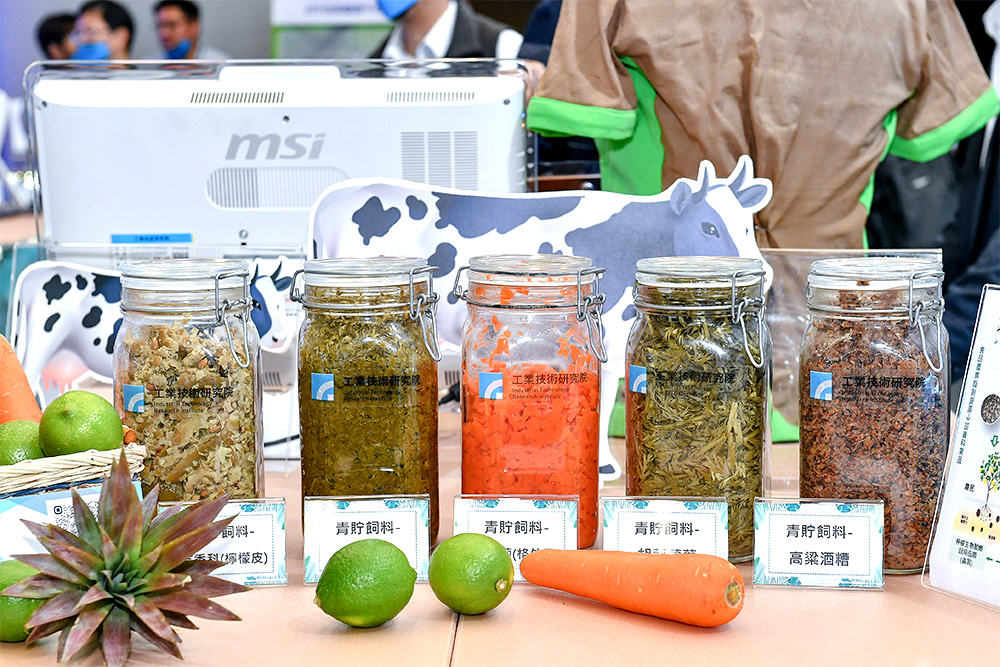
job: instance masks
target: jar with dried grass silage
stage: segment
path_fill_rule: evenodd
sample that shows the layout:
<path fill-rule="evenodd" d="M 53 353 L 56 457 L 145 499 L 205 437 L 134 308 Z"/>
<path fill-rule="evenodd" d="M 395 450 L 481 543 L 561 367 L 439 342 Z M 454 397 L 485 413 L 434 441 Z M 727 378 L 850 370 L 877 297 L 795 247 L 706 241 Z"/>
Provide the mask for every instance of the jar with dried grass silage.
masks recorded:
<path fill-rule="evenodd" d="M 666 257 L 639 260 L 633 292 L 637 315 L 626 347 L 626 493 L 631 496 L 724 497 L 728 503 L 730 561 L 746 561 L 753 553 L 753 498 L 762 494 L 769 458 L 770 437 L 767 411 L 771 361 L 771 338 L 763 317 L 763 269 L 760 260 L 734 257 Z"/>

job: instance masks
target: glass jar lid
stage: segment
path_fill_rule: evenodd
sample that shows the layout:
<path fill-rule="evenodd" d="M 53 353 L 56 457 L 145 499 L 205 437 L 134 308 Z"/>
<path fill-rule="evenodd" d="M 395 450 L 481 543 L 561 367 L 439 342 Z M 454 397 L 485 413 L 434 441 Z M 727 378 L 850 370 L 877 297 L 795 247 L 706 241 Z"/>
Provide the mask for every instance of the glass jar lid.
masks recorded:
<path fill-rule="evenodd" d="M 592 261 L 588 258 L 569 255 L 547 254 L 522 255 L 517 254 L 499 254 L 473 257 L 469 263 L 469 281 L 500 285 L 521 286 L 544 284 L 576 283 L 580 275 L 583 283 L 593 282 L 597 278 L 597 273 L 581 273 L 592 267 Z"/>
<path fill-rule="evenodd" d="M 932 259 L 912 257 L 894 257 L 876 256 L 865 257 L 838 258 L 818 260 L 811 264 L 808 286 L 823 289 L 870 291 L 910 289 L 920 290 L 939 287 L 943 278 L 941 262 Z"/>
<path fill-rule="evenodd" d="M 426 259 L 414 257 L 379 256 L 367 258 L 332 258 L 308 260 L 304 266 L 303 281 L 307 287 L 345 287 L 352 288 L 408 285 L 412 281 L 416 283 L 428 283 L 436 267 L 429 267 Z"/>
<path fill-rule="evenodd" d="M 674 256 L 639 259 L 636 266 L 636 282 L 642 286 L 682 288 L 686 287 L 713 288 L 746 287 L 761 283 L 765 275 L 762 262 L 758 259 L 732 256 L 709 257 L 703 256 Z"/>
<path fill-rule="evenodd" d="M 200 292 L 241 288 L 249 274 L 248 262 L 242 260 L 223 259 L 180 258 L 182 259 L 161 259 L 136 261 L 125 264 L 121 273 L 122 288 L 136 290 L 147 290 L 161 292 Z"/>

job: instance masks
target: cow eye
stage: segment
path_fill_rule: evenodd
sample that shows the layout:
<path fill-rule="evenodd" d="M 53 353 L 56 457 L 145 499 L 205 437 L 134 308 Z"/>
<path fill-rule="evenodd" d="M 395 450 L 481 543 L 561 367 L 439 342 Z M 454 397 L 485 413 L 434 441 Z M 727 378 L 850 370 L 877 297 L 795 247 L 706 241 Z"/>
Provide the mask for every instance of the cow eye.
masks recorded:
<path fill-rule="evenodd" d="M 705 221 L 701 223 L 703 233 L 707 235 L 715 236 L 716 238 L 720 238 L 719 232 L 716 226 L 712 223 Z"/>

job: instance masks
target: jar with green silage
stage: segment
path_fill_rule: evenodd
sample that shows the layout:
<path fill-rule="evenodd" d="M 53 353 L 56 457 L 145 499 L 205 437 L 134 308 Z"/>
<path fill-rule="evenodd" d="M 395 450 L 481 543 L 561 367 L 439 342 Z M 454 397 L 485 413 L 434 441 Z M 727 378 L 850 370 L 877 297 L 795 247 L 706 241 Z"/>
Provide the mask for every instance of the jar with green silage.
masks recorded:
<path fill-rule="evenodd" d="M 298 382 L 303 496 L 366 496 L 426 494 L 430 496 L 430 540 L 435 541 L 439 524 L 438 460 L 437 363 L 440 358 L 436 329 L 437 294 L 432 290 L 432 273 L 436 270 L 423 259 L 404 257 L 310 259 L 293 280 L 291 298 L 303 305 L 304 319 L 298 335 Z M 300 276 L 304 287 L 298 292 L 296 284 Z"/>
<path fill-rule="evenodd" d="M 765 272 L 759 260 L 735 257 L 666 257 L 639 260 L 633 292 L 637 315 L 626 346 L 626 493 L 631 496 L 724 497 L 728 503 L 730 561 L 748 561 L 753 555 L 753 502 L 763 491 L 769 465 L 770 442 L 768 412 L 772 341 L 763 316 Z"/>

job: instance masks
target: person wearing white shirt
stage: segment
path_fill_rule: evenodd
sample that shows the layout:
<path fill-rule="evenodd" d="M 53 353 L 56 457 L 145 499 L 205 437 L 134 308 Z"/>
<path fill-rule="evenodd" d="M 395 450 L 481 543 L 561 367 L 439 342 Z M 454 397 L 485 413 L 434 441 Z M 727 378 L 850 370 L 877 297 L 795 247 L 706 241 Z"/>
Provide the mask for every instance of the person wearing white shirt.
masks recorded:
<path fill-rule="evenodd" d="M 371 56 L 376 58 L 401 59 L 475 58 L 479 57 L 516 58 L 522 42 L 522 36 L 510 27 L 478 13 L 464 0 L 378 0 L 378 5 L 385 15 L 397 23 L 385 42 Z"/>

